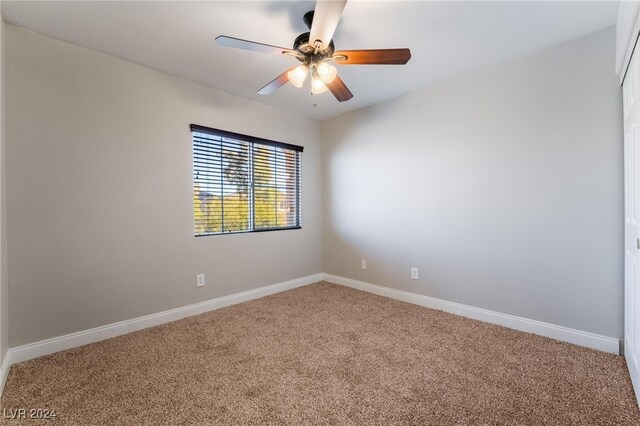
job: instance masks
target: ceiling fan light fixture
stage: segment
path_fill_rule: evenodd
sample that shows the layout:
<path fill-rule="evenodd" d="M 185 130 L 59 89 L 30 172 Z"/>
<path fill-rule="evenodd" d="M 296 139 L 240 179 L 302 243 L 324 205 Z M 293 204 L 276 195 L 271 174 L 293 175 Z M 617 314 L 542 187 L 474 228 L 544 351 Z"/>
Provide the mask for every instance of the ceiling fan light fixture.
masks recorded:
<path fill-rule="evenodd" d="M 312 93 L 314 94 L 318 94 L 326 92 L 328 89 L 321 79 L 317 77 L 313 77 L 312 82 Z"/>
<path fill-rule="evenodd" d="M 297 88 L 301 88 L 307 76 L 308 72 L 308 68 L 304 65 L 300 65 L 293 70 L 287 73 L 287 76 L 290 82 Z"/>
<path fill-rule="evenodd" d="M 336 67 L 331 64 L 327 62 L 321 62 L 317 67 L 317 71 L 321 81 L 326 84 L 330 83 L 335 79 L 337 75 L 337 71 Z"/>

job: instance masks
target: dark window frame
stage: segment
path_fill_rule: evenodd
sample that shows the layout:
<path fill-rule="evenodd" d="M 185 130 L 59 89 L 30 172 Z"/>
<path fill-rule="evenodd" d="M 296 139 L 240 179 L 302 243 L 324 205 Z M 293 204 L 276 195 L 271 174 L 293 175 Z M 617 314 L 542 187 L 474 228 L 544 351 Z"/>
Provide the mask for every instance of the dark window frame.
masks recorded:
<path fill-rule="evenodd" d="M 194 225 L 194 236 L 199 237 L 260 232 L 276 231 L 296 229 L 302 229 L 301 188 L 301 157 L 304 147 L 257 137 L 199 125 L 191 123 L 190 128 L 192 135 L 192 171 L 194 175 L 192 181 L 193 189 L 195 192 L 196 178 L 196 166 L 195 155 L 196 141 L 195 132 L 222 139 L 220 143 L 224 143 L 223 138 L 244 142 L 249 144 L 249 153 L 250 159 L 249 164 L 250 184 L 251 188 L 250 192 L 251 196 L 248 213 L 251 217 L 249 229 L 233 231 L 225 231 L 224 228 L 218 232 L 197 232 L 197 219 L 196 215 L 195 204 L 193 205 Z M 255 207 L 256 199 L 254 187 L 255 182 L 254 178 L 255 174 L 256 145 L 283 149 L 295 152 L 295 225 L 268 227 L 260 227 L 256 228 L 255 217 L 256 210 Z M 224 178 L 221 171 L 220 174 L 221 184 L 224 185 Z"/>

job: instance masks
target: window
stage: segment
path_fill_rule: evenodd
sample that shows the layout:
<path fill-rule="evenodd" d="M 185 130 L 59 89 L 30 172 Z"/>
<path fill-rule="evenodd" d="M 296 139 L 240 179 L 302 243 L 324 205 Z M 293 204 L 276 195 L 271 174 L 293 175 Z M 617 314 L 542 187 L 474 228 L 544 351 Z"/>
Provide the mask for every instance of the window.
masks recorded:
<path fill-rule="evenodd" d="M 195 236 L 288 229 L 297 229 L 301 227 L 300 200 L 300 155 L 302 147 L 200 126 L 192 124 L 193 156 L 194 223 Z"/>

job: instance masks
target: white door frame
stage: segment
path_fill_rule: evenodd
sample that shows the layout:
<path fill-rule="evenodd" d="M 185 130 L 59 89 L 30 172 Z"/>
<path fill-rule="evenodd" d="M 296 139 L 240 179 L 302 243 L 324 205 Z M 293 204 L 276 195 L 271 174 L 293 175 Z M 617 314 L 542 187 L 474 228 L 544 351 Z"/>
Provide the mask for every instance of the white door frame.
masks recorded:
<path fill-rule="evenodd" d="M 632 53 L 623 84 L 624 145 L 624 226 L 625 230 L 624 245 L 625 278 L 624 289 L 624 335 L 625 357 L 631 379 L 637 398 L 640 394 L 640 51 Z"/>

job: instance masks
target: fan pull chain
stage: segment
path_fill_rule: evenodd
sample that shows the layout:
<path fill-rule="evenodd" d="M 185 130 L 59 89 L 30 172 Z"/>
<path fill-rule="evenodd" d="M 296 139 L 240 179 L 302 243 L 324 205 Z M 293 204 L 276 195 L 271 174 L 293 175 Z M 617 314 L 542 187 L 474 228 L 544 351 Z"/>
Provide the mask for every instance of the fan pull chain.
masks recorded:
<path fill-rule="evenodd" d="M 312 97 L 312 105 L 315 109 L 317 106 L 316 99 L 316 95 L 315 91 L 314 86 L 315 68 L 312 68 L 311 72 L 311 76 L 310 80 Z"/>

